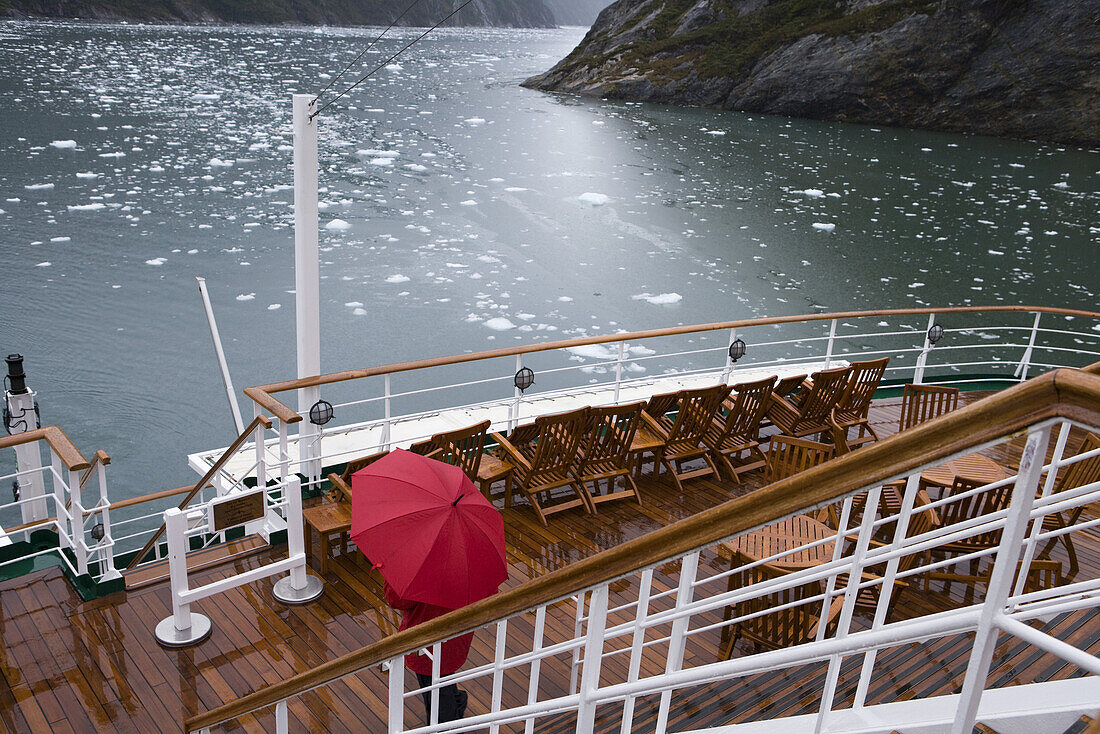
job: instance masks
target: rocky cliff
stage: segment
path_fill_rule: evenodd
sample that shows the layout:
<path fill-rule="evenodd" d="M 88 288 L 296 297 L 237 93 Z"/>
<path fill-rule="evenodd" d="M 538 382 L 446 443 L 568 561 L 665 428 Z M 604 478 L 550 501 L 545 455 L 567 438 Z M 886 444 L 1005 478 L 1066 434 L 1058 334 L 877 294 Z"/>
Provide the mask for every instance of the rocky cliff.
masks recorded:
<path fill-rule="evenodd" d="M 167 22 L 226 22 L 268 24 L 339 25 L 388 25 L 409 4 L 404 0 L 0 0 L 0 17 L 36 17 Z M 533 27 L 551 27 L 555 25 L 553 14 L 542 0 L 475 0 L 454 17 L 449 25 Z M 447 16 L 457 4 L 447 0 L 422 0 L 400 22 L 406 26 L 430 26 Z"/>
<path fill-rule="evenodd" d="M 620 0 L 603 11 L 579 47 L 551 70 L 524 82 L 526 86 L 593 96 L 710 107 L 802 117 L 937 129 L 1095 145 L 1100 144 L 1100 4 L 1095 0 Z"/>

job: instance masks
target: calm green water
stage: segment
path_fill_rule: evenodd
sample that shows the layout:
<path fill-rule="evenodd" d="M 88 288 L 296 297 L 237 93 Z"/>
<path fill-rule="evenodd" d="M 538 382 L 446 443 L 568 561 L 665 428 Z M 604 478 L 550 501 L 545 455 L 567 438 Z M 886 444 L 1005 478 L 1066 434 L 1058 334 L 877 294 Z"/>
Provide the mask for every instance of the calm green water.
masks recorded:
<path fill-rule="evenodd" d="M 441 30 L 323 115 L 321 150 L 322 230 L 322 366 L 330 371 L 585 334 L 827 309 L 1014 303 L 1096 308 L 1100 154 L 1015 141 L 557 97 L 519 88 L 518 82 L 569 53 L 581 31 Z M 184 454 L 226 444 L 234 437 L 194 277 L 207 277 L 237 387 L 294 377 L 290 94 L 318 91 L 377 31 L 5 23 L 0 35 L 0 352 L 22 352 L 46 422 L 61 424 L 87 454 L 100 447 L 112 454 L 115 498 L 175 486 L 193 479 Z M 419 33 L 394 31 L 365 61 L 370 67 Z"/>

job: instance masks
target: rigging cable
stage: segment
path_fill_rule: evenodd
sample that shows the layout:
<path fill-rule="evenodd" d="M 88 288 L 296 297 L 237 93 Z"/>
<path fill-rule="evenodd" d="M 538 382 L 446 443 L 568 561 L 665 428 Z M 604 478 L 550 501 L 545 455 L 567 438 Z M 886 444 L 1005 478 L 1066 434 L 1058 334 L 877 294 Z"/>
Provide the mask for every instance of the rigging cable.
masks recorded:
<path fill-rule="evenodd" d="M 328 85 L 317 94 L 311 104 L 315 105 L 320 99 L 345 73 L 362 59 L 382 38 L 390 30 L 407 14 L 423 0 L 413 0 L 413 2 L 406 7 L 399 16 L 395 19 L 375 38 L 370 43 L 358 56 L 341 71 L 335 75 Z"/>
<path fill-rule="evenodd" d="M 467 6 L 474 0 L 466 0 L 462 4 L 444 18 L 370 71 L 334 98 L 326 103 L 310 115 L 309 120 L 313 119 L 330 106 L 353 90 L 377 72 L 386 66 L 415 44 L 442 25 Z"/>

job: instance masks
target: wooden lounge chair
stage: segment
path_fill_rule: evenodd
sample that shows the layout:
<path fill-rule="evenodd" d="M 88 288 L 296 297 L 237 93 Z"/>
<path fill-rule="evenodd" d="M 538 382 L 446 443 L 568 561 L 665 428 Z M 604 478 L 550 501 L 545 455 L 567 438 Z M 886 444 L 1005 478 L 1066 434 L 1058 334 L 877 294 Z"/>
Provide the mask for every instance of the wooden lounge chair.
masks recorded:
<path fill-rule="evenodd" d="M 576 480 L 586 487 L 591 483 L 596 491 L 588 492 L 593 504 L 630 497 L 642 504 L 641 498 L 633 478 L 629 461 L 630 448 L 639 425 L 645 401 L 630 404 L 589 408 L 587 421 L 577 463 L 572 470 Z M 600 480 L 607 480 L 607 493 L 599 493 L 598 489 Z M 615 481 L 621 477 L 625 487 L 617 492 L 614 488 Z"/>
<path fill-rule="evenodd" d="M 1077 462 L 1061 470 L 1051 494 L 1055 494 L 1100 481 L 1100 455 Z M 1076 525 L 1086 505 L 1082 504 L 1068 510 L 1048 514 L 1043 519 L 1042 531 L 1060 530 Z M 1046 557 L 1057 542 L 1061 541 L 1065 546 L 1070 562 L 1066 577 L 1073 577 L 1079 569 L 1077 554 L 1072 539 L 1072 533 L 1066 533 L 1049 540 L 1039 556 Z M 1100 437 L 1092 433 L 1088 433 L 1074 455 L 1078 455 L 1100 448 Z"/>
<path fill-rule="evenodd" d="M 387 455 L 390 451 L 383 451 L 363 457 L 348 462 L 343 472 L 339 475 L 331 472 L 328 477 L 331 487 L 326 491 L 325 498 L 332 502 L 336 503 L 345 501 L 349 503 L 352 501 L 352 495 L 351 478 L 353 474 Z"/>
<path fill-rule="evenodd" d="M 827 419 L 833 429 L 832 435 L 834 442 L 838 447 L 838 453 L 846 453 L 851 449 L 880 439 L 868 419 L 871 403 L 884 374 L 889 361 L 888 357 L 875 360 L 852 362 L 849 367 L 850 374 L 847 388 L 840 400 Z M 852 428 L 859 429 L 855 439 L 849 439 L 848 434 Z"/>
<path fill-rule="evenodd" d="M 739 483 L 739 475 L 766 465 L 766 457 L 759 447 L 760 427 L 771 397 L 776 378 L 769 377 L 762 380 L 733 385 L 730 399 L 725 402 L 723 407 L 727 412 L 718 411 L 709 429 L 703 438 L 703 442 L 720 464 L 725 467 L 731 477 Z"/>
<path fill-rule="evenodd" d="M 954 500 L 938 508 L 941 527 L 949 527 L 971 519 L 991 514 L 1005 508 L 1010 500 L 1012 488 L 1010 484 L 959 499 L 954 498 L 984 485 L 962 477 L 956 477 L 946 497 Z M 964 554 L 996 548 L 1000 543 L 1004 528 L 996 528 L 974 533 L 967 537 L 940 545 L 930 550 L 932 556 L 941 555 Z M 952 581 L 960 581 L 969 585 L 985 582 L 989 573 L 979 573 L 982 558 L 975 558 L 970 560 L 970 574 L 964 574 L 953 571 L 953 567 L 927 573 L 925 578 Z"/>
<path fill-rule="evenodd" d="M 930 420 L 957 408 L 959 399 L 959 389 L 932 385 L 920 385 L 908 384 L 904 386 L 899 424 L 899 431 L 903 431 L 911 427 Z"/>
<path fill-rule="evenodd" d="M 499 433 L 490 434 L 498 444 L 503 459 L 512 464 L 514 483 L 527 498 L 542 524 L 547 525 L 546 516 L 576 507 L 583 507 L 590 513 L 595 513 L 595 507 L 584 485 L 578 481 L 572 472 L 588 421 L 588 407 L 568 412 L 541 416 L 532 424 L 518 426 L 507 439 Z M 564 489 L 567 496 L 563 499 L 559 490 Z"/>
<path fill-rule="evenodd" d="M 754 597 L 725 608 L 724 620 L 755 614 L 759 615 L 723 628 L 721 658 L 728 660 L 739 638 L 743 636 L 757 644 L 776 649 L 802 644 L 814 640 L 821 620 L 822 600 L 810 600 L 823 593 L 821 581 L 815 581 Z M 781 578 L 786 573 L 765 563 L 729 577 L 728 591 Z M 831 601 L 826 621 L 826 625 L 834 625 L 843 607 L 843 595 Z"/>
<path fill-rule="evenodd" d="M 511 485 L 512 465 L 491 454 L 485 453 L 486 438 L 491 422 L 486 420 L 480 423 L 452 431 L 435 434 L 431 439 L 419 442 L 410 446 L 409 450 L 448 463 L 460 466 L 469 478 L 478 484 L 481 492 L 486 498 L 490 497 L 490 488 L 493 483 L 503 480 L 505 484 L 505 506 L 511 506 Z"/>
<path fill-rule="evenodd" d="M 678 490 L 683 491 L 683 480 L 709 475 L 720 476 L 708 449 L 702 442 L 704 436 L 710 428 L 714 418 L 731 389 L 728 385 L 721 384 L 710 387 L 700 388 L 652 396 L 641 416 L 648 429 L 661 443 L 653 449 L 655 466 L 655 478 L 660 476 L 661 465 L 669 469 Z M 706 466 L 686 472 L 682 470 L 683 463 L 700 458 L 705 461 Z M 673 409 L 677 411 L 674 418 L 668 417 L 667 413 Z"/>
<path fill-rule="evenodd" d="M 832 445 L 786 436 L 773 436 L 769 446 L 765 483 L 770 484 L 818 465 L 834 457 L 834 449 Z"/>
<path fill-rule="evenodd" d="M 783 434 L 798 438 L 825 433 L 831 434 L 833 429 L 828 420 L 831 411 L 836 407 L 848 386 L 849 368 L 836 368 L 812 374 L 813 384 L 797 404 L 787 397 L 773 394 L 766 414 L 772 422 Z"/>

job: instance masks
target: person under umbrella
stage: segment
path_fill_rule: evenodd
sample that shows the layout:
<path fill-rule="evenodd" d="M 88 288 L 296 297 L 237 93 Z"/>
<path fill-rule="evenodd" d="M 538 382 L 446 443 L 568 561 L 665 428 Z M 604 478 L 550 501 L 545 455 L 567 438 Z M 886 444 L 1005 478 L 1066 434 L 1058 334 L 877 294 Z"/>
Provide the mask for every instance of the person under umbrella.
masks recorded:
<path fill-rule="evenodd" d="M 502 515 L 478 491 L 460 468 L 399 449 L 352 475 L 353 500 L 351 538 L 384 576 L 386 601 L 402 614 L 401 631 L 496 593 L 507 576 Z M 466 660 L 472 639 L 471 632 L 441 644 L 440 675 L 456 672 Z M 439 689 L 439 722 L 461 718 L 466 708 L 466 694 L 453 684 Z M 431 685 L 432 660 L 417 653 L 406 655 L 406 666 L 416 674 L 420 687 Z M 430 723 L 431 695 L 423 694 Z"/>

